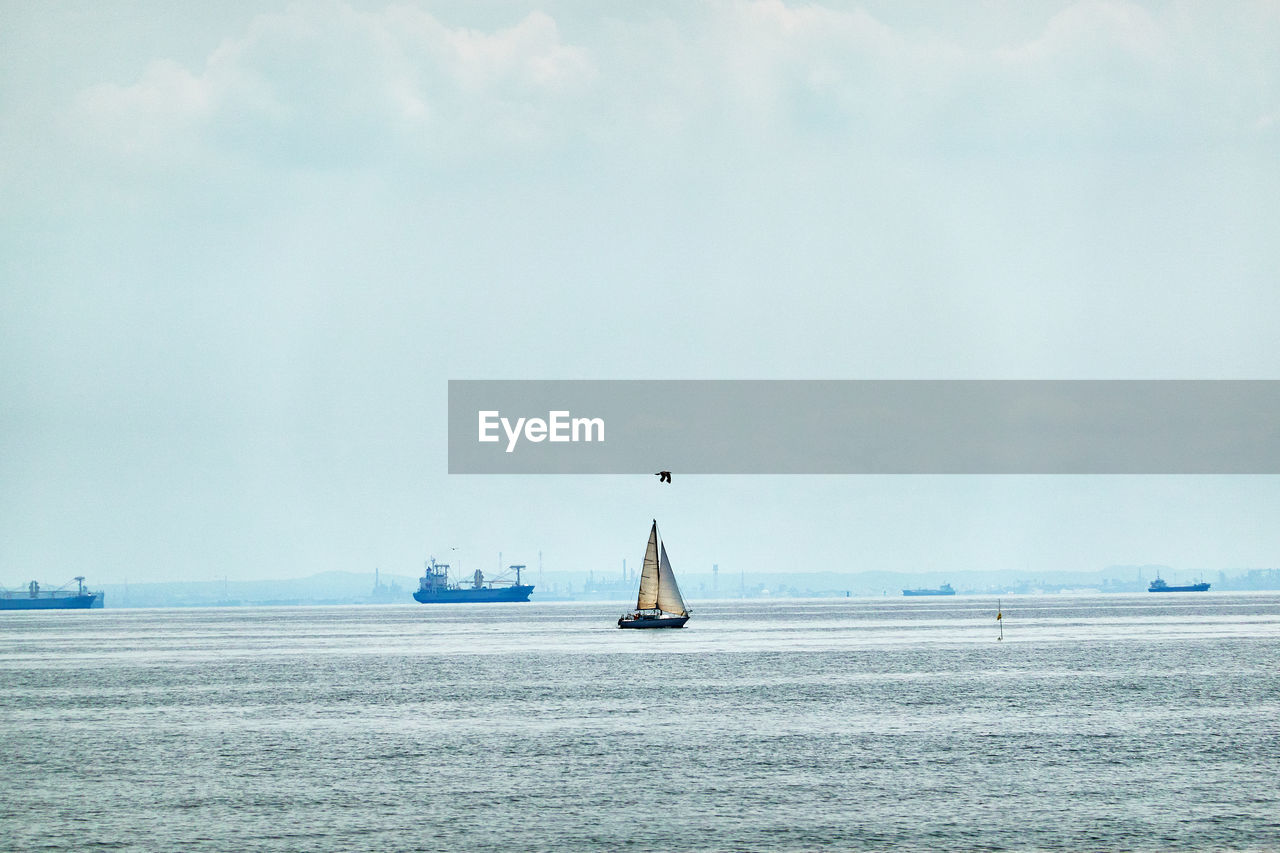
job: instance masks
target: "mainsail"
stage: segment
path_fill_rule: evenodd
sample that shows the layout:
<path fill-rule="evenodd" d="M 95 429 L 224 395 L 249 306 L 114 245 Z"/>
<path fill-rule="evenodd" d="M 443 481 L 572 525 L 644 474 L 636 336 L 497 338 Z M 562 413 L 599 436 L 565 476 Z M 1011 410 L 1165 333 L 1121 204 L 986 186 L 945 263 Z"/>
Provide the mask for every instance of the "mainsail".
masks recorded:
<path fill-rule="evenodd" d="M 657 605 L 660 610 L 682 616 L 686 615 L 686 608 L 676 582 L 665 548 L 665 543 L 661 547 L 661 555 L 658 573 L 659 577 L 657 599 Z"/>
<path fill-rule="evenodd" d="M 653 525 L 646 550 L 640 581 L 637 610 L 650 610 L 658 608 L 659 582 L 658 539 L 655 520 Z"/>
<path fill-rule="evenodd" d="M 655 521 L 651 530 L 641 574 L 637 610 L 659 610 L 681 616 L 687 615 L 687 611 L 672 570 L 664 545 L 660 545 Z"/>

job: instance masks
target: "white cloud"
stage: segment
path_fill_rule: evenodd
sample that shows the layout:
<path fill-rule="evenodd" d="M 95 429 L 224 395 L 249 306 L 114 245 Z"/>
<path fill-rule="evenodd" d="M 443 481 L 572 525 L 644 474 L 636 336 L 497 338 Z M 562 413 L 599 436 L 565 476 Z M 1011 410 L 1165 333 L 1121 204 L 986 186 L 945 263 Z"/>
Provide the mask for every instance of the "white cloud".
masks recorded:
<path fill-rule="evenodd" d="M 1066 60 L 1076 62 L 1106 54 L 1126 55 L 1154 62 L 1168 61 L 1170 49 L 1168 33 L 1147 10 L 1136 4 L 1111 0 L 1085 0 L 1068 6 L 1050 18 L 1042 34 L 1027 42 L 998 49 L 996 55 L 1015 64 L 1032 65 Z"/>
<path fill-rule="evenodd" d="M 86 144 L 104 144 L 124 155 L 144 157 L 173 156 L 175 147 L 190 148 L 192 131 L 208 122 L 213 110 L 213 90 L 209 82 L 170 60 L 158 60 L 149 66 L 137 83 L 126 87 L 106 84 L 95 86 L 82 93 L 74 113 L 74 127 L 83 133 Z"/>
<path fill-rule="evenodd" d="M 472 143 L 479 137 L 525 146 L 556 130 L 556 103 L 588 86 L 594 72 L 583 49 L 563 43 L 554 19 L 534 11 L 509 28 L 488 32 L 449 27 L 426 12 L 402 6 L 366 14 L 344 5 L 299 4 L 283 14 L 259 16 L 244 34 L 224 42 L 197 73 L 168 60 L 157 60 L 131 85 L 102 84 L 83 91 L 75 107 L 76 123 L 96 145 L 106 144 L 122 155 L 170 161 L 193 153 L 197 142 L 246 155 L 307 165 L 357 166 L 395 139 L 420 149 Z"/>
<path fill-rule="evenodd" d="M 1278 60 L 1268 59 L 1255 32 L 1242 52 L 1237 41 L 1249 18 L 1213 25 L 1182 6 L 1158 10 L 1119 0 L 1081 0 L 1048 15 L 1032 38 L 978 47 L 945 30 L 890 25 L 864 10 L 760 0 L 710 3 L 644 21 L 578 20 L 570 42 L 553 16 L 533 10 L 508 26 L 486 30 L 453 26 L 414 6 L 366 12 L 339 3 L 294 5 L 282 14 L 263 15 L 221 45 L 198 71 L 158 59 L 131 85 L 103 84 L 83 91 L 74 118 L 91 145 L 159 163 L 186 163 L 208 154 L 283 166 L 342 168 L 388 161 L 490 162 L 513 153 L 556 156 L 587 142 L 616 157 L 638 148 L 688 154 L 728 144 L 776 156 L 794 136 L 820 137 L 889 151 L 924 145 L 939 150 L 1026 145 L 1113 144 L 1117 133 L 1149 143 L 1174 144 L 1185 134 L 1198 137 L 1258 131 L 1258 116 L 1275 114 L 1276 88 L 1257 85 Z M 1241 89 L 1264 95 L 1243 102 Z M 1255 21 L 1276 30 L 1274 17 Z"/>

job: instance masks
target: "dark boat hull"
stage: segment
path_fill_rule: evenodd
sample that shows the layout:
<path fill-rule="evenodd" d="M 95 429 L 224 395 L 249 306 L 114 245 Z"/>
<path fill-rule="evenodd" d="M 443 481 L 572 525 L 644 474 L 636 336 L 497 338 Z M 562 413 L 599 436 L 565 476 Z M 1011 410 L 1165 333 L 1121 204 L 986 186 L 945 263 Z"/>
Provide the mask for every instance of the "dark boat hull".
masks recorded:
<path fill-rule="evenodd" d="M 413 598 L 420 603 L 487 603 L 528 602 L 534 587 L 533 585 L 515 585 L 507 587 L 472 589 L 441 589 L 430 591 L 419 590 L 413 593 Z"/>
<path fill-rule="evenodd" d="M 0 597 L 0 611 L 7 610 L 42 610 L 65 609 L 86 609 L 103 607 L 103 597 L 102 593 L 91 594 L 33 598 L 27 597 Z"/>
<path fill-rule="evenodd" d="M 618 621 L 618 627 L 628 629 L 665 628 L 682 628 L 688 620 L 689 616 L 645 617 L 632 618 L 620 617 Z"/>
<path fill-rule="evenodd" d="M 1198 584 L 1182 586 L 1171 586 L 1153 587 L 1149 588 L 1149 592 L 1202 592 L 1207 591 L 1210 587 L 1210 583 L 1198 583 Z"/>

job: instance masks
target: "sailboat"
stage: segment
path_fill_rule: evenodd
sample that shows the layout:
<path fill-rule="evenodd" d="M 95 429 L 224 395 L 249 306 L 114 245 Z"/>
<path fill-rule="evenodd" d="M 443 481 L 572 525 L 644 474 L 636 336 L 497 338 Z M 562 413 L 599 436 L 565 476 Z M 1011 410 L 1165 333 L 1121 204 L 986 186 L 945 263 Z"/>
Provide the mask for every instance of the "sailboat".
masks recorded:
<path fill-rule="evenodd" d="M 682 628 L 690 616 L 681 595 L 664 544 L 660 544 L 655 520 L 653 524 L 647 546 L 641 576 L 636 610 L 618 618 L 618 628 Z"/>

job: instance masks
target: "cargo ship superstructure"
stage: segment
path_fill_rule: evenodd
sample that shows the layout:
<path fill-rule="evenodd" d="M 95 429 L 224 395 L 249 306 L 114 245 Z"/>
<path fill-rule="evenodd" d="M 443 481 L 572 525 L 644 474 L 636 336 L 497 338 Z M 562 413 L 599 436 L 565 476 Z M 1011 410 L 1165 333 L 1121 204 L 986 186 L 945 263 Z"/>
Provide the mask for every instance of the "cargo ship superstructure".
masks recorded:
<path fill-rule="evenodd" d="M 932 588 L 903 589 L 902 594 L 909 597 L 920 596 L 945 596 L 956 595 L 955 591 L 949 583 L 944 583 L 940 587 Z"/>
<path fill-rule="evenodd" d="M 535 586 L 520 584 L 520 573 L 526 567 L 522 564 L 508 566 L 515 574 L 514 581 L 506 578 L 486 580 L 482 571 L 476 570 L 468 583 L 450 583 L 448 577 L 450 565 L 438 563 L 431 558 L 420 581 L 420 589 L 413 593 L 413 598 L 420 603 L 482 603 L 527 602 Z"/>
<path fill-rule="evenodd" d="M 0 610 L 33 610 L 102 608 L 104 604 L 104 591 L 88 591 L 84 584 L 84 576 L 76 576 L 77 588 L 73 590 L 62 589 L 44 590 L 37 581 L 32 580 L 25 590 L 16 591 L 0 589 Z"/>

